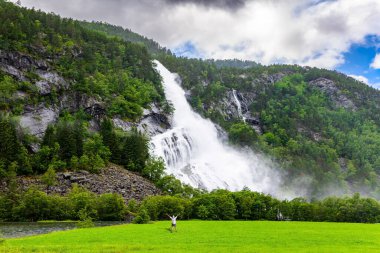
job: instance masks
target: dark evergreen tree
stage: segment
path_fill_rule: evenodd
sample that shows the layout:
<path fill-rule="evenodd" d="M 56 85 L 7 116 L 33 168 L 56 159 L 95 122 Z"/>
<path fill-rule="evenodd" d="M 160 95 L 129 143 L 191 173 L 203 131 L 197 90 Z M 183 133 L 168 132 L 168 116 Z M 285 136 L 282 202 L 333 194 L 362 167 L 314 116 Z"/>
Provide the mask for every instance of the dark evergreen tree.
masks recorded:
<path fill-rule="evenodd" d="M 122 158 L 122 162 L 128 169 L 141 172 L 145 168 L 146 162 L 149 158 L 149 149 L 148 145 L 149 145 L 147 137 L 135 128 L 130 131 L 130 133 L 123 139 Z"/>
<path fill-rule="evenodd" d="M 0 116 L 0 160 L 4 162 L 6 167 L 7 166 L 12 162 L 18 160 L 18 156 L 21 146 L 18 140 L 16 130 L 14 124 L 10 121 L 9 117 Z"/>
<path fill-rule="evenodd" d="M 107 118 L 107 119 L 102 120 L 100 127 L 100 133 L 102 137 L 103 141 L 104 144 L 110 149 L 111 153 L 111 161 L 117 164 L 121 164 L 121 148 L 120 141 L 121 137 L 118 137 L 114 129 L 113 124 L 111 120 Z"/>
<path fill-rule="evenodd" d="M 43 146 L 54 147 L 54 145 L 57 141 L 56 136 L 56 130 L 54 126 L 49 124 L 45 132 L 41 145 Z"/>

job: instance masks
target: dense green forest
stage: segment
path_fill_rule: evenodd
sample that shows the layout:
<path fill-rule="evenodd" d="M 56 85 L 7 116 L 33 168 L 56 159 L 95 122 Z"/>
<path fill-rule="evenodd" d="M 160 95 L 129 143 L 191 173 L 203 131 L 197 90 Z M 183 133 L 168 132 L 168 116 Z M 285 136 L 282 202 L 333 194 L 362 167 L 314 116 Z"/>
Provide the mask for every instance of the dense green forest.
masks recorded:
<path fill-rule="evenodd" d="M 131 36 L 129 31 L 116 26 L 100 23 L 91 23 L 86 26 L 113 36 L 145 44 L 152 54 L 171 71 L 179 74 L 182 80 L 182 86 L 192 93 L 188 100 L 196 111 L 222 126 L 228 133 L 231 143 L 240 146 L 249 146 L 259 152 L 263 152 L 273 157 L 285 173 L 286 185 L 290 185 L 303 178 L 312 178 L 309 195 L 317 197 L 333 194 L 360 192 L 380 198 L 380 158 L 377 151 L 380 147 L 380 91 L 336 71 L 292 65 L 276 65 L 264 66 L 253 62 L 234 60 L 205 60 L 176 57 L 153 41 L 141 36 Z M 227 117 L 222 110 L 221 99 L 234 89 L 244 96 L 245 92 L 255 98 L 247 106 L 248 110 L 259 123 L 260 133 L 255 132 L 251 126 L 237 117 Z M 320 79 L 332 81 L 334 86 L 332 91 L 311 84 Z M 342 98 L 350 102 L 349 106 L 338 105 Z"/>
<path fill-rule="evenodd" d="M 123 28 L 102 23 L 89 23 L 61 18 L 57 15 L 21 8 L 4 0 L 0 0 L 0 54 L 9 53 L 39 62 L 45 71 L 55 71 L 70 84 L 65 88 L 54 88 L 47 94 L 41 95 L 34 84 L 42 79 L 34 65 L 23 71 L 23 78 L 18 78 L 1 68 L 0 73 L 0 178 L 7 186 L 0 198 L 0 220 L 15 221 L 33 221 L 46 219 L 121 220 L 128 216 L 135 217 L 135 222 L 140 223 L 163 218 L 166 213 L 179 213 L 183 219 L 210 219 L 223 220 L 240 219 L 251 220 L 287 218 L 293 220 L 322 221 L 380 222 L 380 204 L 376 201 L 356 194 L 352 197 L 332 197 L 308 202 L 304 199 L 278 200 L 268 195 L 245 190 L 233 193 L 221 189 L 207 193 L 182 184 L 171 175 L 166 175 L 163 161 L 151 156 L 148 150 L 149 138 L 134 128 L 126 132 L 115 127 L 111 118 L 117 117 L 132 123 L 140 120 L 144 110 L 154 103 L 163 108 L 169 113 L 172 109 L 165 98 L 158 73 L 154 70 L 151 60 L 157 58 L 172 71 L 181 74 L 183 88 L 191 92 L 189 100 L 195 110 L 219 124 L 227 131 L 231 145 L 248 146 L 257 151 L 272 155 L 286 174 L 285 186 L 303 177 L 311 177 L 310 197 L 320 197 L 328 193 L 362 192 L 378 198 L 380 194 L 380 159 L 377 152 L 380 148 L 380 92 L 337 72 L 320 69 L 286 65 L 263 66 L 254 62 L 201 60 L 176 57 L 157 43 Z M 162 190 L 164 196 L 151 196 L 139 203 L 131 200 L 127 206 L 118 194 L 97 195 L 75 186 L 67 196 L 48 195 L 35 187 L 22 193 L 17 186 L 17 175 L 40 175 L 47 188 L 54 185 L 56 171 L 85 170 L 96 174 L 110 162 L 121 165 L 146 177 Z M 49 125 L 40 139 L 19 127 L 20 116 L 31 106 L 57 106 L 65 95 L 90 97 L 102 104 L 101 118 L 82 110 L 61 110 L 58 119 Z M 244 96 L 250 93 L 253 98 L 246 108 L 257 120 L 261 133 L 237 116 L 227 118 L 219 101 L 234 89 Z M 326 93 L 312 82 L 321 78 L 334 82 L 335 94 Z M 352 102 L 345 107 L 336 102 L 342 97 Z M 91 127 L 91 120 L 98 122 L 99 128 L 95 132 Z M 36 144 L 40 147 L 36 150 L 32 146 Z"/>
<path fill-rule="evenodd" d="M 146 223 L 152 220 L 162 220 L 167 218 L 167 214 L 179 215 L 181 220 L 191 219 L 214 220 L 282 220 L 305 221 L 351 222 L 370 223 L 380 223 L 380 203 L 373 199 L 363 198 L 358 194 L 346 198 L 329 197 L 322 200 L 309 202 L 301 198 L 297 198 L 290 201 L 286 200 L 282 201 L 261 193 L 253 192 L 247 189 L 237 192 L 230 192 L 226 190 L 216 190 L 209 193 L 196 194 L 191 197 L 181 195 L 151 196 L 146 198 L 140 203 L 132 200 L 126 205 L 121 196 L 114 194 L 107 194 L 97 195 L 82 188 L 75 186 L 67 196 L 49 195 L 42 191 L 32 188 L 22 193 L 11 191 L 7 194 L 0 197 L 0 220 L 11 221 L 67 220 L 80 220 L 89 223 L 94 220 L 120 220 L 131 219 L 136 223 Z"/>
<path fill-rule="evenodd" d="M 27 55 L 30 59 L 46 61 L 48 70 L 57 72 L 70 82 L 66 90 L 55 88 L 48 94 L 40 95 L 33 84 L 41 79 L 34 65 L 30 67 L 22 80 L 12 77 L 4 71 L 0 71 L 0 108 L 2 112 L 0 116 L 0 154 L 0 176 L 4 177 L 11 172 L 12 168 L 19 174 L 42 174 L 50 167 L 56 170 L 73 169 L 86 169 L 95 173 L 110 160 L 123 165 L 132 170 L 141 171 L 145 165 L 145 161 L 149 159 L 147 138 L 135 130 L 128 133 L 114 130 L 104 122 L 101 129 L 101 134 L 89 131 L 90 114 L 83 111 L 62 111 L 57 122 L 49 126 L 41 141 L 30 135 L 18 127 L 18 118 L 28 106 L 49 105 L 58 105 L 64 93 L 74 97 L 79 95 L 94 98 L 104 105 L 103 118 L 117 116 L 127 121 L 137 121 L 142 115 L 143 109 L 149 107 L 151 103 L 166 104 L 160 78 L 151 64 L 151 57 L 144 46 L 114 38 L 110 38 L 100 33 L 83 28 L 80 22 L 69 19 L 63 19 L 56 15 L 18 7 L 5 1 L 0 1 L 0 15 L 2 22 L 0 26 L 0 51 Z M 38 142 L 41 146 L 38 152 L 32 152 L 30 145 Z M 22 90 L 26 95 L 21 98 L 15 95 Z"/>

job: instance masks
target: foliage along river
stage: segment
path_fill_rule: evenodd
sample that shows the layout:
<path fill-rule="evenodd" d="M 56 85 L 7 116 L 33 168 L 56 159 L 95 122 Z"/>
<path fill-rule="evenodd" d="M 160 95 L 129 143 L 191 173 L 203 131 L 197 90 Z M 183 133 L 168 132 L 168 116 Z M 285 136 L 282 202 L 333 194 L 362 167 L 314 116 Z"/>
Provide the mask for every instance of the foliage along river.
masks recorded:
<path fill-rule="evenodd" d="M 70 230 L 76 228 L 76 222 L 0 222 L 0 232 L 2 237 L 7 238 L 14 238 L 42 234 L 48 233 L 56 231 Z M 95 226 L 108 226 L 122 224 L 125 222 L 111 221 L 103 221 L 99 222 L 95 222 Z"/>

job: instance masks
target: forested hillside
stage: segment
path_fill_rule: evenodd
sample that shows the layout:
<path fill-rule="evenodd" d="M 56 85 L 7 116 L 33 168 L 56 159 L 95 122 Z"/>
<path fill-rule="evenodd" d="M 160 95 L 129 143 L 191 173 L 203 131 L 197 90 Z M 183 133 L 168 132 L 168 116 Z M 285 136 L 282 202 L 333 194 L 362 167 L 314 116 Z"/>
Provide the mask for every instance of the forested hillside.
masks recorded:
<path fill-rule="evenodd" d="M 305 67 L 285 65 L 264 66 L 250 61 L 228 60 L 222 61 L 189 59 L 176 57 L 157 43 L 125 29 L 102 23 L 86 23 L 20 7 L 6 1 L 0 0 L 0 118 L 0 221 L 12 221 L 63 220 L 67 219 L 82 220 L 84 227 L 94 220 L 122 220 L 135 217 L 134 222 L 141 223 L 164 218 L 168 213 L 181 215 L 181 219 L 260 219 L 277 220 L 286 219 L 316 221 L 379 222 L 380 204 L 376 201 L 356 194 L 351 197 L 316 199 L 308 203 L 305 199 L 279 200 L 263 193 L 252 192 L 246 188 L 236 193 L 220 189 L 207 193 L 183 184 L 171 175 L 166 175 L 163 161 L 151 156 L 149 149 L 149 137 L 171 129 L 170 116 L 174 108 L 166 100 L 159 74 L 155 71 L 152 61 L 155 57 L 172 71 L 179 73 L 189 101 L 195 110 L 224 128 L 232 145 L 249 148 L 274 158 L 284 173 L 284 188 L 296 186 L 308 189 L 308 197 L 321 197 L 328 194 L 360 192 L 380 198 L 380 160 L 378 153 L 380 146 L 380 92 L 337 72 Z M 163 193 L 163 196 L 148 196 Z"/>
<path fill-rule="evenodd" d="M 150 50 L 170 71 L 179 73 L 183 86 L 188 92 L 188 99 L 195 110 L 222 126 L 228 132 L 231 143 L 241 146 L 249 146 L 259 152 L 264 152 L 274 158 L 285 172 L 286 185 L 298 184 L 302 181 L 302 187 L 309 187 L 309 195 L 318 197 L 330 194 L 339 194 L 359 191 L 380 198 L 380 159 L 378 152 L 380 145 L 380 92 L 344 74 L 329 70 L 291 65 L 279 65 L 263 66 L 255 63 L 235 60 L 220 61 L 191 59 L 176 57 L 160 49 L 159 45 L 138 35 L 132 39 L 145 44 Z M 129 35 L 122 32 L 122 28 L 104 24 L 91 23 L 88 27 L 132 41 Z M 241 105 L 242 115 L 239 115 L 238 106 L 233 96 L 234 89 Z"/>
<path fill-rule="evenodd" d="M 166 57 L 162 60 L 172 71 L 180 73 L 184 86 L 191 92 L 190 100 L 194 108 L 205 116 L 220 124 L 228 131 L 231 142 L 238 145 L 246 145 L 275 157 L 287 174 L 286 184 L 290 185 L 304 179 L 311 179 L 311 195 L 316 196 L 333 193 L 337 194 L 352 191 L 360 191 L 379 197 L 380 160 L 378 153 L 380 146 L 380 92 L 340 73 L 321 69 L 286 65 L 258 66 L 246 69 L 236 68 L 217 68 L 212 64 L 202 61 Z M 233 99 L 233 90 L 236 90 L 237 97 L 241 104 L 242 115 L 238 115 L 237 105 Z"/>
<path fill-rule="evenodd" d="M 0 15 L 3 21 L 0 26 L 0 54 L 1 62 L 0 81 L 2 114 L 1 119 L 1 173 L 3 177 L 16 170 L 18 174 L 42 174 L 50 167 L 55 170 L 74 169 L 85 169 L 95 172 L 109 161 L 121 164 L 132 170 L 143 171 L 149 159 L 147 148 L 147 138 L 132 128 L 147 116 L 147 112 L 157 106 L 162 114 L 169 113 L 172 109 L 165 99 L 158 74 L 154 70 L 150 60 L 157 57 L 170 71 L 179 73 L 183 86 L 188 92 L 188 99 L 195 110 L 222 126 L 227 132 L 231 143 L 238 146 L 248 146 L 273 157 L 285 174 L 285 185 L 294 185 L 302 181 L 302 187 L 308 188 L 310 196 L 320 197 L 328 194 L 358 192 L 380 197 L 380 159 L 377 154 L 380 147 L 380 92 L 338 72 L 314 68 L 286 65 L 263 66 L 255 63 L 236 60 L 219 61 L 190 59 L 177 57 L 154 41 L 122 28 L 102 23 L 80 22 L 33 10 L 28 10 L 0 0 Z M 115 125 L 121 128 L 127 128 L 127 132 L 116 129 Z"/>
<path fill-rule="evenodd" d="M 110 161 L 123 165 L 128 169 L 141 172 L 148 165 L 153 167 L 148 150 L 148 139 L 139 129 L 141 120 L 162 112 L 161 118 L 165 118 L 165 112 L 161 108 L 170 110 L 165 100 L 160 77 L 152 66 L 152 59 L 144 45 L 139 45 L 83 28 L 80 22 L 69 19 L 63 19 L 56 15 L 19 7 L 6 1 L 0 1 L 0 111 L 0 178 L 12 179 L 15 174 L 22 175 L 44 174 L 46 171 L 85 170 L 96 173 Z M 119 128 L 115 128 L 117 121 Z"/>

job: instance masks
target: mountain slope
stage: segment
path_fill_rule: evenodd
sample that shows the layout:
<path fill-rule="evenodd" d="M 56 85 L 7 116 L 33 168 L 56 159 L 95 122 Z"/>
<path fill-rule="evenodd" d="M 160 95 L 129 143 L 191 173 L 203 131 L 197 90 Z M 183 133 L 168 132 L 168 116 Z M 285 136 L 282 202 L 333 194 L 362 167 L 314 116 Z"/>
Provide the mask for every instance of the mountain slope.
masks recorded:
<path fill-rule="evenodd" d="M 0 25 L 0 140 L 0 178 L 18 174 L 42 174 L 50 168 L 60 171 L 67 169 L 77 170 L 84 169 L 96 173 L 109 161 L 122 165 L 131 170 L 141 171 L 149 158 L 147 137 L 136 130 L 150 134 L 164 131 L 170 126 L 165 109 L 170 111 L 161 84 L 161 79 L 151 62 L 151 57 L 144 46 L 126 41 L 83 28 L 79 22 L 71 19 L 63 19 L 56 15 L 19 7 L 6 1 L 0 0 L 0 17 L 2 21 Z"/>
<path fill-rule="evenodd" d="M 82 168 L 84 163 L 90 163 L 94 172 L 103 162 L 109 160 L 124 165 L 130 169 L 141 170 L 148 156 L 144 138 L 132 131 L 126 135 L 115 129 L 113 125 L 128 131 L 133 126 L 137 126 L 153 135 L 170 127 L 167 115 L 172 109 L 165 99 L 160 78 L 151 65 L 152 55 L 162 62 L 170 71 L 179 73 L 189 100 L 195 110 L 222 126 L 228 133 L 231 144 L 248 147 L 267 154 L 274 158 L 286 175 L 285 186 L 297 186 L 309 189 L 309 196 L 319 197 L 334 193 L 338 194 L 358 191 L 380 198 L 380 159 L 377 154 L 380 147 L 380 92 L 340 73 L 322 69 L 285 65 L 262 66 L 253 62 L 200 60 L 175 57 L 157 43 L 125 29 L 102 23 L 89 23 L 60 18 L 54 15 L 17 7 L 4 1 L 0 1 L 0 15 L 4 21 L 0 26 L 1 41 L 0 46 L 0 82 L 1 94 L 0 109 L 7 114 L 1 119 L 2 135 L 0 172 L 14 170 L 16 160 L 19 174 L 42 173 L 51 165 L 58 170 L 69 167 Z M 25 130 L 20 131 L 14 121 L 18 122 Z M 100 130 L 101 138 L 95 133 Z"/>
<path fill-rule="evenodd" d="M 239 145 L 248 145 L 255 149 L 263 151 L 275 157 L 287 174 L 287 185 L 297 184 L 300 180 L 311 182 L 303 187 L 310 187 L 312 197 L 334 193 L 338 194 L 354 191 L 359 191 L 379 197 L 380 160 L 378 156 L 380 145 L 380 92 L 340 73 L 321 69 L 286 65 L 258 66 L 247 69 L 227 68 L 219 69 L 209 63 L 196 60 L 166 58 L 162 61 L 173 71 L 180 73 L 184 85 L 189 91 L 189 98 L 196 110 L 223 126 L 230 134 L 230 140 Z M 257 134 L 246 135 L 250 131 L 248 126 L 252 127 Z"/>
<path fill-rule="evenodd" d="M 339 194 L 357 191 L 380 198 L 380 159 L 377 154 L 380 147 L 380 91 L 370 87 L 338 72 L 315 68 L 286 65 L 261 66 L 250 62 L 246 63 L 232 60 L 223 62 L 182 58 L 154 50 L 152 52 L 170 71 L 179 73 L 184 88 L 188 90 L 188 99 L 195 110 L 219 124 L 229 133 L 230 141 L 237 145 L 247 145 L 258 151 L 269 154 L 276 159 L 287 175 L 285 185 L 298 185 L 309 188 L 309 195 L 319 197 L 329 194 Z M 105 32 L 128 40 L 128 36 L 111 32 L 116 27 L 101 23 L 101 29 Z M 93 29 L 100 30 L 95 23 L 91 25 Z M 147 43 L 141 36 L 139 42 Z"/>

